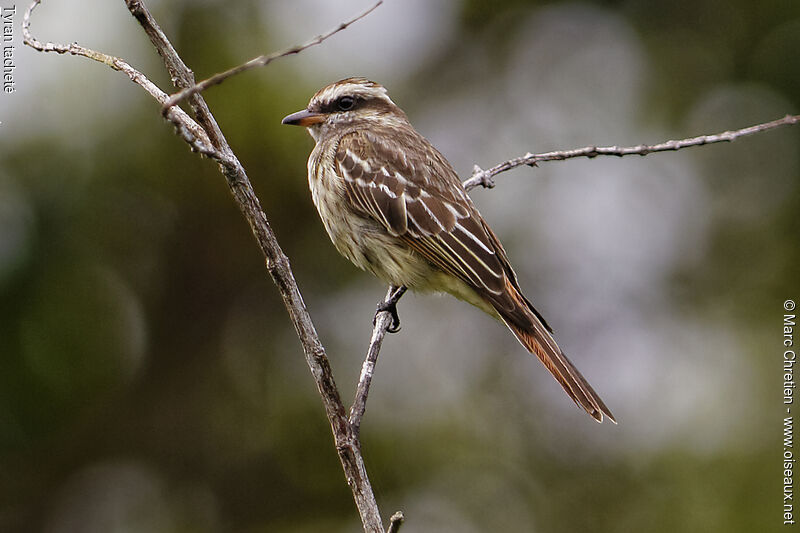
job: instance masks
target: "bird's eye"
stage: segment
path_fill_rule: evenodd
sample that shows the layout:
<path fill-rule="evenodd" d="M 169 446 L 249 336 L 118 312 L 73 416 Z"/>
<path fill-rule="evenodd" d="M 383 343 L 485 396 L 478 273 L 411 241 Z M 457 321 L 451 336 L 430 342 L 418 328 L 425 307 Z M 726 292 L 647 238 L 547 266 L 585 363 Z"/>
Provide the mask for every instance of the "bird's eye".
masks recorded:
<path fill-rule="evenodd" d="M 348 96 L 343 96 L 337 100 L 337 105 L 340 111 L 348 111 L 354 107 L 355 101 L 353 97 Z"/>

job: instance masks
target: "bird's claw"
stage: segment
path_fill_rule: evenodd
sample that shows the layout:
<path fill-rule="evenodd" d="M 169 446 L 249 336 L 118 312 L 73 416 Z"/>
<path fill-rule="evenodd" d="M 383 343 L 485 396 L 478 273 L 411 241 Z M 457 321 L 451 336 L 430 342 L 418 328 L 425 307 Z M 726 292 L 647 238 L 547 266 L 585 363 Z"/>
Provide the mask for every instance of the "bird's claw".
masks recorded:
<path fill-rule="evenodd" d="M 387 301 L 381 301 L 377 306 L 375 316 L 373 319 L 373 326 L 375 325 L 378 315 L 382 312 L 389 312 L 391 316 L 392 321 L 390 325 L 387 329 L 387 332 L 392 333 L 397 333 L 401 330 L 400 321 L 397 309 L 397 302 Z"/>
<path fill-rule="evenodd" d="M 392 292 L 392 294 L 385 300 L 378 303 L 375 315 L 373 319 L 373 326 L 376 324 L 378 316 L 381 312 L 389 312 L 392 319 L 391 323 L 386 331 L 390 333 L 395 333 L 399 332 L 401 328 L 400 321 L 397 309 L 397 303 L 401 297 L 407 290 L 405 286 L 401 286 Z"/>

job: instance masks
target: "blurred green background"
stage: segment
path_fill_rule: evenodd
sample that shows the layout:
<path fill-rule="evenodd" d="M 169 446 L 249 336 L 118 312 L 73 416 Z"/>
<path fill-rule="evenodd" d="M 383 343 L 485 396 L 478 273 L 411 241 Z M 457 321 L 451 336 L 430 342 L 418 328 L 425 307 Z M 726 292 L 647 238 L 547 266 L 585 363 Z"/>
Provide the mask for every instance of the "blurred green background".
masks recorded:
<path fill-rule="evenodd" d="M 566 531 L 776 531 L 782 527 L 782 301 L 799 298 L 800 129 L 796 125 L 736 142 L 644 157 L 551 163 L 499 175 L 495 190 L 472 192 L 476 203 L 505 244 L 523 287 L 555 329 L 559 342 L 616 414 L 620 425 L 597 424 L 573 406 L 557 385 L 502 327 L 463 303 L 433 296 L 406 296 L 400 304 L 403 331 L 386 339 L 362 430 L 364 453 L 383 516 L 402 508 L 408 518 L 403 532 Z M 271 532 L 358 531 L 360 526 L 312 379 L 262 258 L 215 165 L 192 154 L 160 117 L 155 102 L 123 76 L 87 59 L 35 53 L 19 43 L 23 5 L 16 3 L 17 93 L 0 97 L 0 532 Z M 651 143 L 741 127 L 800 112 L 800 3 L 793 0 L 573 2 L 387 0 L 376 12 L 321 46 L 227 81 L 205 93 L 209 104 L 246 169 L 294 270 L 346 401 L 352 397 L 382 286 L 335 254 L 306 191 L 305 162 L 313 143 L 303 130 L 280 126 L 282 116 L 302 108 L 319 86 L 356 74 L 376 79 L 466 179 L 475 163 L 485 167 L 517 155 L 589 145 Z M 254 56 L 307 40 L 365 8 L 370 2 L 161 0 L 146 3 L 200 79 Z M 41 41 L 73 42 L 124 57 L 168 92 L 170 83 L 155 53 L 122 2 L 46 1 L 34 13 L 32 31 Z"/>

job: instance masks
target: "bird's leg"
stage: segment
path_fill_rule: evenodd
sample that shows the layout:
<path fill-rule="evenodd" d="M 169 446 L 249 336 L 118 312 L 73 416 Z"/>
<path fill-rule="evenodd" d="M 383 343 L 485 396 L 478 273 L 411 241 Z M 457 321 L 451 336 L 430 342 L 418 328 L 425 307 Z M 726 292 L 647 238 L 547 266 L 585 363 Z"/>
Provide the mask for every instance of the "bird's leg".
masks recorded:
<path fill-rule="evenodd" d="M 400 329 L 400 321 L 396 305 L 399 300 L 407 290 L 407 286 L 390 286 L 390 294 L 386 299 L 381 301 L 377 306 L 377 310 L 373 319 L 373 325 L 375 325 L 379 313 L 386 311 L 390 313 L 392 318 L 391 325 L 387 328 L 387 332 L 392 333 L 397 333 Z"/>

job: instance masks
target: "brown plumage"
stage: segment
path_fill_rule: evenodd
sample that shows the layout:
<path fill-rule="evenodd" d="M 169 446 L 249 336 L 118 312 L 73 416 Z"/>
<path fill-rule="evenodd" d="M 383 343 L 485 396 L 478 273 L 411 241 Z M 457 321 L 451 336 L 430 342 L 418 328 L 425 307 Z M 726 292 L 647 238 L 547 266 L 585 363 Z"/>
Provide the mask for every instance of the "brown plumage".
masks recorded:
<path fill-rule="evenodd" d="M 357 266 L 374 274 L 388 283 L 420 291 L 444 291 L 472 304 L 504 322 L 526 349 L 536 355 L 574 401 L 599 422 L 605 416 L 614 422 L 614 417 L 596 393 L 556 344 L 550 327 L 523 294 L 502 245 L 473 204 L 449 162 L 411 126 L 405 114 L 391 100 L 382 86 L 362 78 L 349 78 L 327 86 L 316 93 L 305 110 L 287 116 L 282 123 L 306 126 L 317 143 L 308 161 L 309 183 L 315 205 L 336 248 Z"/>

